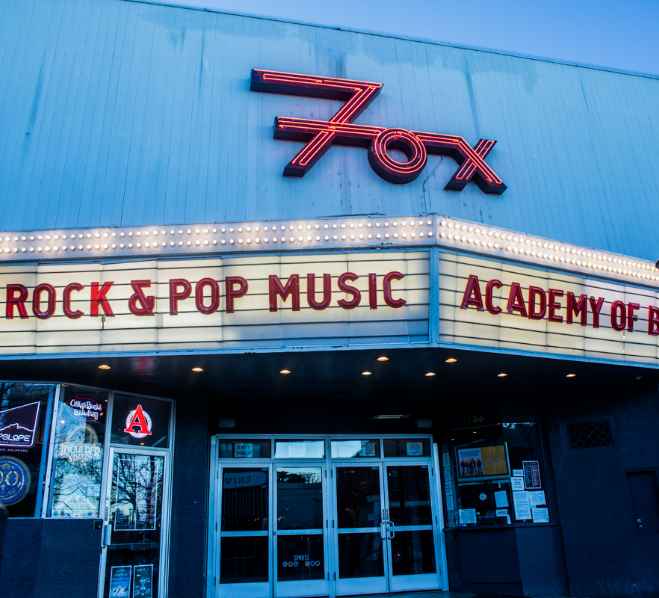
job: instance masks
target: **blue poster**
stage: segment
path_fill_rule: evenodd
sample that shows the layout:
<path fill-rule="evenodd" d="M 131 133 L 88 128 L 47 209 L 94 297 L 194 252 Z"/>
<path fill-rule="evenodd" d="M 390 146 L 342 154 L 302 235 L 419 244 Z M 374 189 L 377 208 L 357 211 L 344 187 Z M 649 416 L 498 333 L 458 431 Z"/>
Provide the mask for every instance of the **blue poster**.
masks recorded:
<path fill-rule="evenodd" d="M 6 456 L 0 456 L 0 505 L 5 506 L 10 506 L 16 504 L 24 499 L 28 494 L 30 487 L 30 473 L 29 469 L 25 463 L 17 458 Z"/>
<path fill-rule="evenodd" d="M 111 568 L 109 594 L 109 598 L 130 598 L 130 594 L 132 570 L 132 566 L 112 566 Z"/>

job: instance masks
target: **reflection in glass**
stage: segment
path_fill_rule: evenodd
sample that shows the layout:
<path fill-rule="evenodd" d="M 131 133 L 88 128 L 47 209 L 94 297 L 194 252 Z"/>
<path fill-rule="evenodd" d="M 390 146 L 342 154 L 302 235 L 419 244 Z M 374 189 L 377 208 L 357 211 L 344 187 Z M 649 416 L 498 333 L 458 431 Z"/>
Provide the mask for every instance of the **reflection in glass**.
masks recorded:
<path fill-rule="evenodd" d="M 161 510 L 164 476 L 164 457 L 139 454 L 115 453 L 113 461 L 110 515 L 113 523 L 113 532 L 155 530 L 160 528 Z"/>
<path fill-rule="evenodd" d="M 222 531 L 245 531 L 268 530 L 268 468 L 225 468 L 223 472 L 222 487 Z"/>
<path fill-rule="evenodd" d="M 239 439 L 237 440 L 222 440 L 219 444 L 219 454 L 220 458 L 234 458 L 238 459 L 247 458 L 270 458 L 271 452 L 271 444 L 270 440 L 247 440 Z"/>
<path fill-rule="evenodd" d="M 392 540 L 392 569 L 393 575 L 409 575 L 435 572 L 435 560 L 433 534 L 431 530 L 423 531 L 402 532 L 398 531 Z"/>
<path fill-rule="evenodd" d="M 49 515 L 53 517 L 79 518 L 90 517 L 97 517 L 99 512 L 107 404 L 107 393 L 74 387 L 65 387 L 59 402 L 56 421 L 51 493 L 49 499 Z"/>
<path fill-rule="evenodd" d="M 379 475 L 379 467 L 337 467 L 336 472 L 336 484 L 338 515 L 338 528 L 362 528 L 380 526 L 381 512 Z"/>
<path fill-rule="evenodd" d="M 382 540 L 379 532 L 377 533 L 344 533 L 338 535 L 339 553 L 339 578 L 380 577 L 384 575 L 384 571 L 382 551 Z"/>
<path fill-rule="evenodd" d="M 293 458 L 297 459 L 310 458 L 324 458 L 324 449 L 325 443 L 321 440 L 286 440 L 284 441 L 276 441 L 275 446 L 275 458 Z"/>
<path fill-rule="evenodd" d="M 408 525 L 431 524 L 432 522 L 428 469 L 422 466 L 388 466 L 387 471 L 387 477 L 389 497 L 390 519 L 398 526 Z"/>
<path fill-rule="evenodd" d="M 428 439 L 411 438 L 407 439 L 384 439 L 384 457 L 415 457 L 430 456 L 430 442 Z"/>
<path fill-rule="evenodd" d="M 302 529 L 319 529 L 323 527 L 322 474 L 321 468 L 277 468 L 277 528 L 281 530 Z"/>
<path fill-rule="evenodd" d="M 344 440 L 331 442 L 331 454 L 332 458 L 358 458 L 379 457 L 379 440 Z"/>
<path fill-rule="evenodd" d="M 258 536 L 256 537 L 225 537 L 221 538 L 220 577 L 221 583 L 267 582 L 268 578 L 268 536 Z"/>
<path fill-rule="evenodd" d="M 324 579 L 323 538 L 322 533 L 317 535 L 285 536 L 277 536 L 277 555 L 278 565 L 277 570 L 278 580 L 282 581 Z"/>

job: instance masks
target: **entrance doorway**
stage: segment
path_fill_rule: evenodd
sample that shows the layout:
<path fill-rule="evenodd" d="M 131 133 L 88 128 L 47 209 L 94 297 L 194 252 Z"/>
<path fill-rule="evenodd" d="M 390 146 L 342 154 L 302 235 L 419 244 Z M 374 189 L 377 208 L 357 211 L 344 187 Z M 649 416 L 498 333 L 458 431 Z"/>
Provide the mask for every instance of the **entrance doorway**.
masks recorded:
<path fill-rule="evenodd" d="M 212 542 L 209 553 L 209 598 L 240 597 L 260 598 L 283 597 L 335 596 L 446 588 L 439 481 L 436 451 L 429 436 L 345 437 L 257 437 L 217 436 L 212 439 L 213 465 L 211 523 Z"/>

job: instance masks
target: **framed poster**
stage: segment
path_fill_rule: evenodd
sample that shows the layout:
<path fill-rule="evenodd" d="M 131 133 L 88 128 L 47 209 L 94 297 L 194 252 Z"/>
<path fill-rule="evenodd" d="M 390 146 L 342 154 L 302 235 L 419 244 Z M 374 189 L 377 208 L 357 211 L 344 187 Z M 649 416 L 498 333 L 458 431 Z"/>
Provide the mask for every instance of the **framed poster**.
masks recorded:
<path fill-rule="evenodd" d="M 524 485 L 526 490 L 538 490 L 542 488 L 539 461 L 535 460 L 522 461 L 524 478 Z"/>
<path fill-rule="evenodd" d="M 457 477 L 459 481 L 479 480 L 492 478 L 507 477 L 510 470 L 508 460 L 507 448 L 505 444 L 476 447 L 464 447 L 456 449 L 456 461 Z"/>
<path fill-rule="evenodd" d="M 153 598 L 153 575 L 154 565 L 152 564 L 134 565 L 134 577 L 132 598 Z"/>
<path fill-rule="evenodd" d="M 130 594 L 132 571 L 132 566 L 128 565 L 126 566 L 112 566 L 110 574 L 109 595 L 112 598 L 130 598 Z"/>

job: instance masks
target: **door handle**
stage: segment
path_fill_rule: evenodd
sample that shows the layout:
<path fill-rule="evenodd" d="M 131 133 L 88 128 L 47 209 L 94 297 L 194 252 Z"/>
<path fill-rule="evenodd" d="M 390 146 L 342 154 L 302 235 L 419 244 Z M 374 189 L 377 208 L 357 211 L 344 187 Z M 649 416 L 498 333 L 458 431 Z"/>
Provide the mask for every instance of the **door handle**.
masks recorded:
<path fill-rule="evenodd" d="M 388 520 L 389 528 L 389 538 L 390 540 L 394 538 L 396 534 L 395 530 L 395 526 L 394 522 L 390 520 L 389 522 Z"/>
<path fill-rule="evenodd" d="M 112 532 L 111 524 L 106 522 L 103 526 L 102 533 L 102 547 L 106 547 L 110 545 L 111 541 L 111 530 Z"/>

